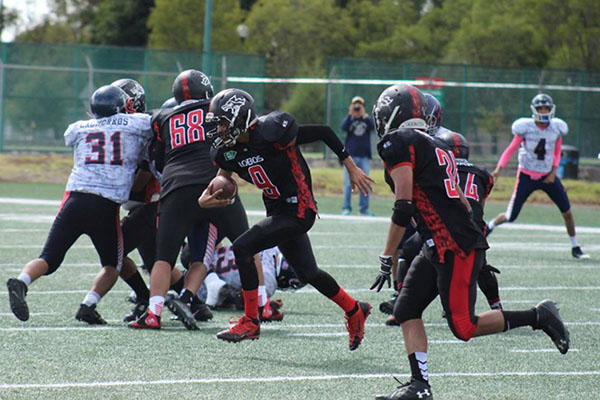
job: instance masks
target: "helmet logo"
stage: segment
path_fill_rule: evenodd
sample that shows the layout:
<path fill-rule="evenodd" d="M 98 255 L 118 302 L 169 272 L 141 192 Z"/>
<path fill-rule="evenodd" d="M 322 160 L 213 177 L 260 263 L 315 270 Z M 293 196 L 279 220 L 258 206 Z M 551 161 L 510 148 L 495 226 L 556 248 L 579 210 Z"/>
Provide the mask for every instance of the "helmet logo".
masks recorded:
<path fill-rule="evenodd" d="M 388 96 L 384 96 L 379 102 L 380 102 L 380 106 L 389 106 L 393 101 L 393 99 L 392 98 Z"/>
<path fill-rule="evenodd" d="M 234 96 L 227 100 L 227 101 L 221 108 L 223 111 L 228 112 L 232 112 L 234 116 L 237 116 L 239 112 L 241 107 L 246 104 L 246 99 L 243 97 L 237 97 L 235 94 Z"/>
<path fill-rule="evenodd" d="M 210 81 L 208 77 L 205 75 L 203 75 L 201 81 L 202 85 L 206 85 L 206 86 L 210 85 Z"/>

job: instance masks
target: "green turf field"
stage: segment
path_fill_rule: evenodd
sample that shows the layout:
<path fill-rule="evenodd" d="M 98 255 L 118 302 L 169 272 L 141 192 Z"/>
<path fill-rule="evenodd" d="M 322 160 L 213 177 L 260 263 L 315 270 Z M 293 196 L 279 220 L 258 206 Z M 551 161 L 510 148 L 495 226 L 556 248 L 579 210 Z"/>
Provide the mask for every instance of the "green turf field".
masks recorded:
<path fill-rule="evenodd" d="M 409 372 L 399 329 L 385 326 L 385 316 L 377 310 L 377 305 L 391 296 L 391 290 L 380 294 L 367 291 L 377 271 L 376 261 L 384 243 L 387 226 L 386 218 L 332 219 L 326 213 L 339 213 L 340 198 L 319 198 L 323 218 L 317 221 L 310 234 L 318 261 L 350 294 L 375 306 L 366 328 L 366 340 L 356 352 L 349 352 L 342 313 L 335 305 L 311 289 L 276 294 L 284 301 L 284 322 L 263 325 L 261 340 L 232 345 L 215 339 L 215 333 L 226 326 L 231 312 L 216 312 L 214 319 L 195 332 L 186 331 L 179 322 L 170 321 L 166 311 L 161 332 L 131 331 L 120 320 L 132 307 L 125 300 L 130 290 L 120 281 L 97 308 L 110 325 L 103 327 L 89 327 L 73 318 L 98 269 L 97 257 L 88 238 L 80 238 L 56 273 L 33 284 L 27 297 L 32 317 L 23 324 L 10 313 L 6 288 L 0 290 L 0 399 L 371 399 L 376 394 L 391 392 L 396 385 L 391 375 L 407 380 Z M 597 398 L 600 391 L 600 243 L 600 209 L 575 207 L 579 240 L 592 259 L 577 261 L 570 257 L 569 242 L 555 207 L 526 205 L 517 225 L 498 228 L 490 238 L 489 262 L 503 271 L 499 278 L 503 303 L 507 309 L 529 308 L 545 297 L 556 300 L 572 334 L 571 351 L 563 357 L 545 334 L 524 327 L 502 335 L 477 338 L 466 344 L 454 338 L 441 316 L 441 307 L 436 300 L 424 315 L 430 340 L 429 366 L 435 399 L 558 399 Z M 34 205 L 0 201 L 0 282 L 17 275 L 25 261 L 38 256 L 58 205 Z M 1 185 L 1 197 L 33 197 L 60 200 L 62 185 Z M 390 200 L 375 200 L 373 210 L 380 216 L 389 215 Z M 259 199 L 253 194 L 243 198 L 248 209 L 259 210 Z M 490 204 L 489 215 L 503 209 L 504 203 Z M 478 311 L 487 309 L 485 301 L 478 301 Z M 250 222 L 259 220 L 254 212 Z"/>

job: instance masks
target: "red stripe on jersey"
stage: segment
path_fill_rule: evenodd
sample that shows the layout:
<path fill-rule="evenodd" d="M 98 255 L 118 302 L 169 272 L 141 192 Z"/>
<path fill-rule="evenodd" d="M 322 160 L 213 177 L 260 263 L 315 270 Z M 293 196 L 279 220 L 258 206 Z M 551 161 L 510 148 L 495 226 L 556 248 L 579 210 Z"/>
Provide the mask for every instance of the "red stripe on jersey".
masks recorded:
<path fill-rule="evenodd" d="M 296 146 L 291 146 L 286 148 L 286 153 L 291 162 L 292 174 L 298 187 L 298 211 L 297 216 L 300 218 L 304 218 L 307 207 L 317 213 L 317 208 L 312 194 L 306 182 L 306 178 L 298 161 Z"/>
<path fill-rule="evenodd" d="M 413 108 L 412 112 L 413 114 L 413 118 L 421 118 L 423 117 L 421 113 L 421 105 L 417 90 L 413 87 L 408 85 L 408 89 L 411 96 L 413 100 Z"/>
<path fill-rule="evenodd" d="M 187 100 L 191 99 L 191 96 L 188 83 L 188 79 L 185 77 L 183 77 L 181 83 L 182 81 L 183 95 L 185 100 Z"/>
<path fill-rule="evenodd" d="M 457 254 L 454 255 L 452 275 L 449 291 L 449 301 L 451 320 L 455 335 L 460 339 L 466 341 L 472 338 L 477 326 L 471 317 L 470 303 L 469 299 L 470 293 L 469 293 L 475 257 L 475 252 L 473 249 L 466 257 L 462 257 Z"/>
<path fill-rule="evenodd" d="M 65 203 L 69 197 L 71 192 L 69 191 L 65 191 L 63 197 L 63 198 L 60 204 L 57 214 L 58 215 L 62 209 Z"/>
<path fill-rule="evenodd" d="M 161 137 L 159 123 L 155 121 L 153 124 L 153 129 L 156 135 L 156 139 L 160 142 L 162 142 L 163 141 Z"/>
<path fill-rule="evenodd" d="M 456 254 L 464 256 L 464 252 L 452 237 L 449 230 L 422 188 L 418 184 L 413 184 L 413 197 L 417 208 L 427 227 L 433 236 L 433 238 L 441 264 L 444 262 L 444 256 L 446 251 L 454 251 Z"/>

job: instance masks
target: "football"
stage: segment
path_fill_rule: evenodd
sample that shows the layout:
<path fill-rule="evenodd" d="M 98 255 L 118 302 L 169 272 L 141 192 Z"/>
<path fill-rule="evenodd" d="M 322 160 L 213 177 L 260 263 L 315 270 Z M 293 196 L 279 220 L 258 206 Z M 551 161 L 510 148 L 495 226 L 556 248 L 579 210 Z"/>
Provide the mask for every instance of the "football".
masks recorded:
<path fill-rule="evenodd" d="M 228 178 L 222 175 L 218 175 L 210 182 L 208 186 L 209 192 L 211 194 L 220 189 L 223 190 L 217 198 L 220 199 L 232 199 L 237 193 L 238 188 L 236 182 L 232 178 Z"/>

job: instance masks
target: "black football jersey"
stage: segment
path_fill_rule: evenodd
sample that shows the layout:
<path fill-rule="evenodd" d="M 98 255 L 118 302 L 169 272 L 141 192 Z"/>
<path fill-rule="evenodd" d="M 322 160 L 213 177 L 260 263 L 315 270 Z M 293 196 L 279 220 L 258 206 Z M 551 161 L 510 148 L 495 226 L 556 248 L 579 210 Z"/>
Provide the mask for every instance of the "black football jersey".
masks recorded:
<path fill-rule="evenodd" d="M 459 184 L 465 196 L 469 202 L 473 210 L 473 218 L 476 224 L 485 232 L 486 223 L 483 218 L 484 211 L 482 203 L 489 195 L 493 187 L 493 178 L 487 170 L 481 167 L 472 164 L 467 160 L 461 159 L 457 159 L 457 164 L 459 176 Z"/>
<path fill-rule="evenodd" d="M 164 166 L 162 171 L 161 188 L 163 197 L 176 188 L 193 184 L 207 184 L 216 176 L 217 168 L 211 160 L 210 152 L 212 141 L 208 139 L 207 132 L 214 128 L 214 124 L 206 123 L 205 118 L 210 102 L 209 100 L 196 100 L 186 102 L 174 108 L 164 109 L 154 116 L 152 120 L 152 126 L 157 139 L 161 142 L 164 148 Z"/>
<path fill-rule="evenodd" d="M 417 210 L 418 231 L 426 244 L 430 247 L 435 246 L 439 261 L 443 262 L 446 251 L 452 251 L 463 256 L 476 248 L 488 248 L 487 243 L 481 231 L 471 219 L 466 208 L 460 199 L 457 187 L 458 176 L 456 163 L 453 153 L 441 142 L 437 142 L 427 134 L 413 129 L 400 129 L 387 134 L 378 142 L 378 152 L 384 162 L 386 181 L 394 191 L 389 172 L 400 166 L 407 165 L 413 169 L 413 201 Z"/>
<path fill-rule="evenodd" d="M 303 219 L 306 209 L 317 210 L 312 190 L 312 182 L 309 168 L 299 149 L 295 146 L 284 147 L 279 144 L 284 137 L 284 143 L 291 140 L 285 136 L 290 134 L 288 127 L 293 117 L 288 114 L 274 112 L 259 118 L 258 122 L 249 129 L 249 143 L 238 143 L 231 147 L 213 148 L 213 158 L 216 164 L 224 170 L 236 172 L 241 178 L 263 190 L 263 200 L 268 215 L 280 213 L 291 213 Z"/>

